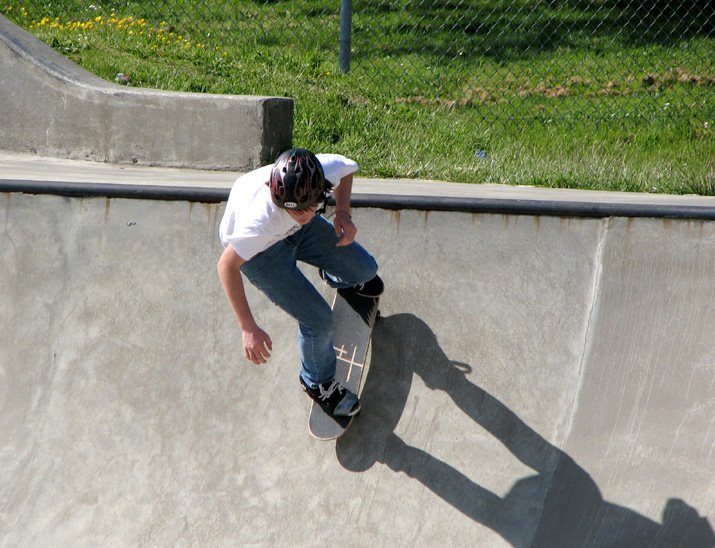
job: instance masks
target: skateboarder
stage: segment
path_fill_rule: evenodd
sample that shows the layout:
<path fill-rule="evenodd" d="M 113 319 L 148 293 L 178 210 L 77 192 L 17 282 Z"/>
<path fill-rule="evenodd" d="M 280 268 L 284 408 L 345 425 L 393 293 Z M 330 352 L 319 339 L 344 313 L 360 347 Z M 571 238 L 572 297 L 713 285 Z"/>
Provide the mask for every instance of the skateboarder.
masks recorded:
<path fill-rule="evenodd" d="M 329 414 L 335 416 L 353 416 L 360 411 L 359 397 L 335 381 L 336 356 L 333 346 L 332 309 L 297 267 L 297 260 L 319 268 L 320 276 L 331 287 L 369 297 L 381 295 L 384 286 L 377 273 L 377 261 L 354 239 L 357 231 L 352 221 L 350 203 L 353 174 L 358 167 L 354 161 L 337 154 L 316 154 L 304 149 L 291 149 L 280 155 L 274 164 L 253 171 L 238 178 L 233 185 L 220 227 L 220 239 L 225 249 L 218 263 L 218 275 L 241 328 L 245 357 L 257 365 L 268 361 L 273 346 L 269 335 L 258 326 L 251 312 L 244 289 L 242 274 L 272 301 L 299 322 L 298 336 L 301 360 L 300 382 L 305 392 Z M 323 216 L 326 198 L 332 193 L 337 207 L 332 223 Z"/>

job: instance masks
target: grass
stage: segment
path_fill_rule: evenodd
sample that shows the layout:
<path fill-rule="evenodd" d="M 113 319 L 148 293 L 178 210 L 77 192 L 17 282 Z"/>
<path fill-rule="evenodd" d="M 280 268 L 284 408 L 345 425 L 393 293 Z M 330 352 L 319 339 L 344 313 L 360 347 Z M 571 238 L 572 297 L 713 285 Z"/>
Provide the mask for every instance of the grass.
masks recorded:
<path fill-rule="evenodd" d="M 290 96 L 296 99 L 294 144 L 320 151 L 345 153 L 361 163 L 361 176 L 425 178 L 459 182 L 521 184 L 555 187 L 715 195 L 715 10 L 706 2 L 691 0 L 675 3 L 658 0 L 642 3 L 611 0 L 565 0 L 558 2 L 475 0 L 466 2 L 362 1 L 353 16 L 352 66 L 348 75 L 338 71 L 337 54 L 339 20 L 335 2 L 326 0 L 269 2 L 228 0 L 222 4 L 181 0 L 157 3 L 117 2 L 89 3 L 66 0 L 55 2 L 10 2 L 0 10 L 77 63 L 109 81 L 119 73 L 130 75 L 130 85 L 182 91 Z"/>

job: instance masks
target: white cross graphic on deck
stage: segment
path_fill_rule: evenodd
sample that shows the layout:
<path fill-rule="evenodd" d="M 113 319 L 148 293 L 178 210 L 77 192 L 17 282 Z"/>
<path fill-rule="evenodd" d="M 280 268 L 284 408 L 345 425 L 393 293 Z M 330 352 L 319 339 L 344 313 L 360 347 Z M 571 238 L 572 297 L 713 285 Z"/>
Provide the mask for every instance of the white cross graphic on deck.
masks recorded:
<path fill-rule="evenodd" d="M 348 372 L 346 382 L 349 381 L 352 373 L 353 367 L 359 367 L 361 370 L 364 366 L 364 364 L 356 361 L 356 357 L 357 347 L 353 347 L 351 357 L 348 352 L 344 344 L 339 347 L 334 346 L 336 353 L 336 358 L 348 364 Z"/>

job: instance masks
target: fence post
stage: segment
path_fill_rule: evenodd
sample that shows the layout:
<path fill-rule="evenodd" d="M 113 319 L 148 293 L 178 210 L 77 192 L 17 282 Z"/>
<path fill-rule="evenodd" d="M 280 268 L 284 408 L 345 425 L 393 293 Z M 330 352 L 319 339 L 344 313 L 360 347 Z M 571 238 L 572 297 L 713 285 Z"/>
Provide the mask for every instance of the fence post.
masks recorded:
<path fill-rule="evenodd" d="M 350 68 L 351 31 L 352 21 L 352 0 L 341 0 L 340 26 L 339 51 L 339 64 L 341 72 L 345 73 L 349 72 Z"/>

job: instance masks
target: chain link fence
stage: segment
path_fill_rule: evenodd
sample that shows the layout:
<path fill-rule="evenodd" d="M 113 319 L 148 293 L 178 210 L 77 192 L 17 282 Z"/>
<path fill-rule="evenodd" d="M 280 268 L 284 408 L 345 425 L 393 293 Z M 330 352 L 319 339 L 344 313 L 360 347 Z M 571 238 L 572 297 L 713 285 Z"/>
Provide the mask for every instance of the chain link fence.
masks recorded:
<path fill-rule="evenodd" d="M 462 105 L 488 105 L 483 114 L 493 120 L 521 119 L 540 113 L 563 119 L 593 116 L 605 111 L 594 104 L 618 97 L 633 96 L 640 110 L 662 110 L 666 104 L 658 100 L 662 88 L 683 84 L 681 98 L 695 109 L 707 107 L 705 89 L 715 85 L 713 38 L 715 34 L 715 4 L 707 1 L 633 0 L 568 0 L 441 2 L 431 0 L 418 2 L 372 2 L 356 15 L 356 69 L 377 78 L 391 78 L 401 85 L 404 96 Z M 365 34 L 385 37 L 373 51 L 362 50 L 360 37 Z M 380 10 L 401 10 L 393 27 L 373 15 Z M 402 71 L 415 53 L 432 59 L 430 65 Z M 516 111 L 505 106 L 519 104 Z"/>
<path fill-rule="evenodd" d="M 360 94 L 397 103 L 418 103 L 436 108 L 473 108 L 484 121 L 507 124 L 537 118 L 543 121 L 570 121 L 635 112 L 665 113 L 677 103 L 679 113 L 712 116 L 715 81 L 715 3 L 710 0 L 346 0 L 253 0 L 160 0 L 153 2 L 83 2 L 69 1 L 24 2 L 36 11 L 45 9 L 52 17 L 70 11 L 89 15 L 117 13 L 142 17 L 173 32 L 210 45 L 231 45 L 258 57 L 272 54 L 276 46 L 303 56 L 307 62 L 345 72 L 349 63 L 349 79 Z M 263 93 L 280 94 L 281 90 L 267 86 Z M 350 45 L 340 56 L 340 44 L 347 44 L 349 30 Z"/>
<path fill-rule="evenodd" d="M 355 82 L 389 81 L 396 101 L 419 102 L 439 108 L 479 106 L 483 117 L 495 123 L 527 118 L 576 119 L 613 113 L 613 108 L 655 112 L 667 110 L 672 97 L 661 92 L 665 88 L 679 87 L 678 98 L 696 112 L 708 109 L 706 89 L 715 85 L 715 6 L 710 0 L 475 0 L 468 1 L 400 0 L 331 1 L 183 2 L 179 0 L 147 4 L 147 15 L 180 22 L 205 34 L 220 33 L 222 41 L 238 41 L 245 49 L 276 41 L 274 18 L 283 19 L 289 47 L 318 51 L 339 68 L 340 20 L 351 14 L 349 64 Z M 605 109 L 599 104 L 610 100 L 614 107 Z M 628 96 L 630 101 L 613 101 Z"/>
<path fill-rule="evenodd" d="M 359 162 L 365 175 L 637 191 L 714 194 L 713 147 L 715 116 L 715 0 L 153 0 L 8 0 L 0 3 L 0 11 L 73 60 L 104 78 L 134 86 L 195 92 L 287 96 L 295 98 L 293 143 L 317 150 L 347 153 Z"/>

